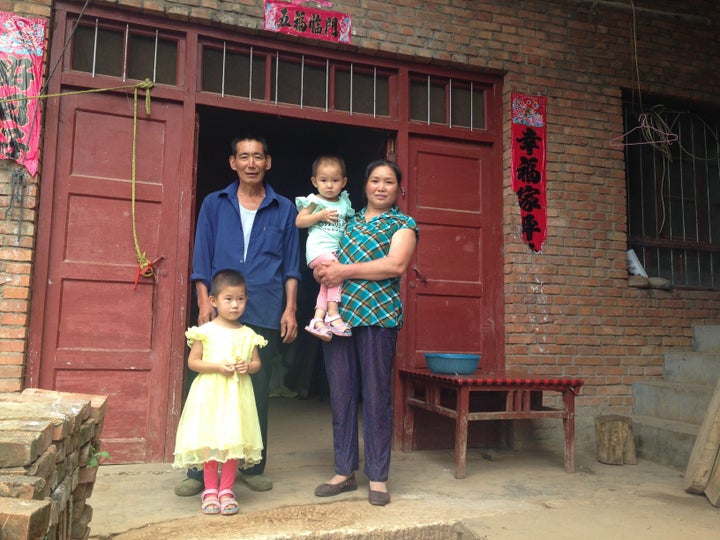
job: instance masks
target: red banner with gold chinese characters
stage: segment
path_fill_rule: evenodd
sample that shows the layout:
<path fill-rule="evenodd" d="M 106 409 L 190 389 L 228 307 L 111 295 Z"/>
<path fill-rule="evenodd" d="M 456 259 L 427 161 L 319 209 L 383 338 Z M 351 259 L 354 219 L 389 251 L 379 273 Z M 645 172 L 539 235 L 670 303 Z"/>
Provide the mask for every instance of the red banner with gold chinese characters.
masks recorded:
<path fill-rule="evenodd" d="M 21 17 L 9 12 L 0 12 L 0 159 L 12 159 L 23 165 L 34 177 L 38 168 L 40 129 L 41 122 L 38 98 L 42 84 L 43 56 L 44 57 L 46 20 L 41 18 L 32 19 Z"/>
<path fill-rule="evenodd" d="M 327 41 L 350 44 L 351 38 L 351 17 L 347 14 L 308 7 L 305 0 L 298 0 L 278 1 L 266 0 L 264 12 L 264 29 L 266 30 Z M 314 0 L 317 4 L 328 7 L 333 6 L 332 2 L 324 0 Z"/>
<path fill-rule="evenodd" d="M 512 189 L 516 192 L 521 213 L 521 226 L 523 239 L 533 251 L 540 252 L 547 235 L 546 180 L 546 98 L 542 97 L 511 93 L 512 107 L 511 145 L 512 165 Z"/>

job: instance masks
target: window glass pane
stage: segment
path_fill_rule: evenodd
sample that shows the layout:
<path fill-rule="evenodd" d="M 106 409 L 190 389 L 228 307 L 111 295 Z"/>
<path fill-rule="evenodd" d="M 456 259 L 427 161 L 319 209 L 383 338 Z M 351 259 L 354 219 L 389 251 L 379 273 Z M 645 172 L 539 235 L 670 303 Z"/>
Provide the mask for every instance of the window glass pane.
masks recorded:
<path fill-rule="evenodd" d="M 225 52 L 224 94 L 259 99 L 265 99 L 265 61 L 264 57 L 253 56 L 252 65 L 252 96 L 249 96 L 250 58 L 250 53 Z M 223 49 L 204 47 L 202 58 L 202 90 L 217 93 L 223 93 Z"/>
<path fill-rule="evenodd" d="M 72 65 L 73 69 L 93 73 L 93 57 L 95 49 L 95 74 L 99 74 L 115 76 L 122 76 L 123 44 L 123 32 L 98 28 L 97 47 L 95 43 L 95 27 L 79 26 L 74 33 Z"/>
<path fill-rule="evenodd" d="M 428 121 L 428 85 L 427 80 L 417 80 L 411 82 L 411 99 L 410 107 L 411 119 L 426 122 Z M 430 122 L 433 123 L 443 124 L 447 123 L 446 116 L 446 99 L 445 84 L 440 84 L 431 81 L 430 85 L 429 94 L 430 103 L 429 104 Z"/>
<path fill-rule="evenodd" d="M 375 104 L 376 115 L 383 116 L 390 116 L 389 103 L 389 77 L 377 75 L 376 78 L 376 106 Z"/>
<path fill-rule="evenodd" d="M 173 85 L 177 83 L 177 42 L 165 39 L 157 39 L 157 58 L 156 54 L 156 41 L 155 37 L 136 35 L 131 35 L 129 47 L 129 65 L 128 74 L 130 78 L 143 80 L 148 79 L 155 82 Z"/>
<path fill-rule="evenodd" d="M 335 110 L 350 111 L 350 72 L 342 70 L 335 70 L 335 90 L 334 94 L 335 106 Z"/>
<path fill-rule="evenodd" d="M 389 80 L 386 75 L 369 73 L 361 71 L 354 71 L 352 77 L 352 112 L 381 116 L 389 116 Z M 335 73 L 335 109 L 350 111 L 350 71 L 337 69 Z"/>
<path fill-rule="evenodd" d="M 279 63 L 273 58 L 273 71 L 277 65 L 277 82 L 273 72 L 273 81 L 271 87 L 271 99 L 275 100 L 277 84 L 277 101 L 285 103 L 322 108 L 325 108 L 325 67 L 304 63 L 299 59 L 295 61 L 289 61 L 281 59 Z"/>
<path fill-rule="evenodd" d="M 248 55 L 231 52 L 226 52 L 225 59 L 224 88 L 225 94 L 245 97 L 249 97 L 250 57 Z"/>
<path fill-rule="evenodd" d="M 454 80 L 451 95 L 451 118 L 453 126 L 460 126 L 475 129 L 485 129 L 484 90 L 473 87 L 472 90 L 469 84 L 457 85 Z"/>
<path fill-rule="evenodd" d="M 427 84 L 416 81 L 412 81 L 410 91 L 410 116 L 412 120 L 416 120 L 426 122 L 428 121 L 428 107 Z"/>
<path fill-rule="evenodd" d="M 278 64 L 277 59 L 273 59 L 273 73 L 271 89 L 271 98 L 273 101 L 277 97 L 277 102 L 296 104 L 300 105 L 301 87 L 301 67 L 300 63 L 291 62 L 281 59 Z M 275 74 L 277 74 L 277 81 L 275 75 Z"/>
<path fill-rule="evenodd" d="M 304 67 L 303 86 L 303 105 L 312 107 L 325 108 L 326 100 L 326 70 L 324 65 L 311 65 L 306 62 Z"/>
<path fill-rule="evenodd" d="M 208 47 L 204 47 L 202 55 L 202 78 L 201 87 L 203 91 L 218 93 L 222 93 L 223 52 L 221 50 Z"/>

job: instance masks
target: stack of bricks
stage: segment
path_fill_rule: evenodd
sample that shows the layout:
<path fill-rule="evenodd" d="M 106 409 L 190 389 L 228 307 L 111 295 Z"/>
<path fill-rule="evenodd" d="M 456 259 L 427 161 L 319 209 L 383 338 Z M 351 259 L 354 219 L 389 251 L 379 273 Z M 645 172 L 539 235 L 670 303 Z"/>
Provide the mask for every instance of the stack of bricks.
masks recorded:
<path fill-rule="evenodd" d="M 100 446 L 100 438 L 107 405 L 107 397 L 28 388 L 20 393 L 0 393 L 0 539 L 27 540 L 85 540 L 89 538 L 92 509 L 85 501 L 91 496 L 97 471 L 97 464 L 93 458 Z"/>

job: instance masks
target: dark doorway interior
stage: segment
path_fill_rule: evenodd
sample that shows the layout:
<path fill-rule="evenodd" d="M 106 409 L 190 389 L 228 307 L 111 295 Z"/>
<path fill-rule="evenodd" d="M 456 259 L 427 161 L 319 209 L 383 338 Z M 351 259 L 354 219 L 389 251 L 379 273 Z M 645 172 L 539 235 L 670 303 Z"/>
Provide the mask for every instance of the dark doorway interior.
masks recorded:
<path fill-rule="evenodd" d="M 237 111 L 211 107 L 198 107 L 199 125 L 196 198 L 196 212 L 207 194 L 225 187 L 237 178 L 229 166 L 230 141 L 237 135 L 253 134 L 265 137 L 268 141 L 272 158 L 272 168 L 265 177 L 276 191 L 294 201 L 295 197 L 309 194 L 314 190 L 310 180 L 313 160 L 320 154 L 329 153 L 340 155 L 346 162 L 348 178 L 347 190 L 356 210 L 363 207 L 362 184 L 365 167 L 370 161 L 384 157 L 388 132 L 381 130 Z M 280 382 L 297 390 L 301 397 L 307 397 L 312 393 L 322 393 L 321 385 L 311 383 L 317 379 L 320 351 L 319 342 L 302 330 L 311 317 L 318 288 L 304 263 L 306 231 L 301 229 L 301 269 L 304 277 L 299 289 L 298 314 L 299 336 L 294 346 L 288 348 L 283 359 L 287 373 Z M 196 324 L 197 318 L 196 303 L 191 294 L 189 325 Z"/>

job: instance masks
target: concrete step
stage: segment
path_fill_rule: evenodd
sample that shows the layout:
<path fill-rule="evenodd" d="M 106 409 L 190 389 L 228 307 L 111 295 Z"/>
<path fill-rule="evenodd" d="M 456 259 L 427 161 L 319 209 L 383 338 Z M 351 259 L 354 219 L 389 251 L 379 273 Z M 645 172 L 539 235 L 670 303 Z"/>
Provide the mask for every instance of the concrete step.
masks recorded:
<path fill-rule="evenodd" d="M 664 354 L 663 379 L 668 382 L 677 382 L 710 385 L 714 387 L 720 379 L 720 352 L 693 352 L 681 351 L 679 352 L 668 352 Z"/>
<path fill-rule="evenodd" d="M 693 349 L 696 351 L 720 351 L 720 325 L 693 325 Z"/>
<path fill-rule="evenodd" d="M 674 421 L 651 416 L 633 415 L 633 428 L 636 444 L 637 457 L 675 468 L 682 471 L 686 470 L 700 426 L 696 424 Z"/>
<path fill-rule="evenodd" d="M 650 381 L 634 383 L 632 387 L 633 399 L 633 413 L 639 415 L 650 416 L 700 425 L 705 415 L 714 391 L 714 386 L 686 383 L 677 383 L 662 381 Z"/>

